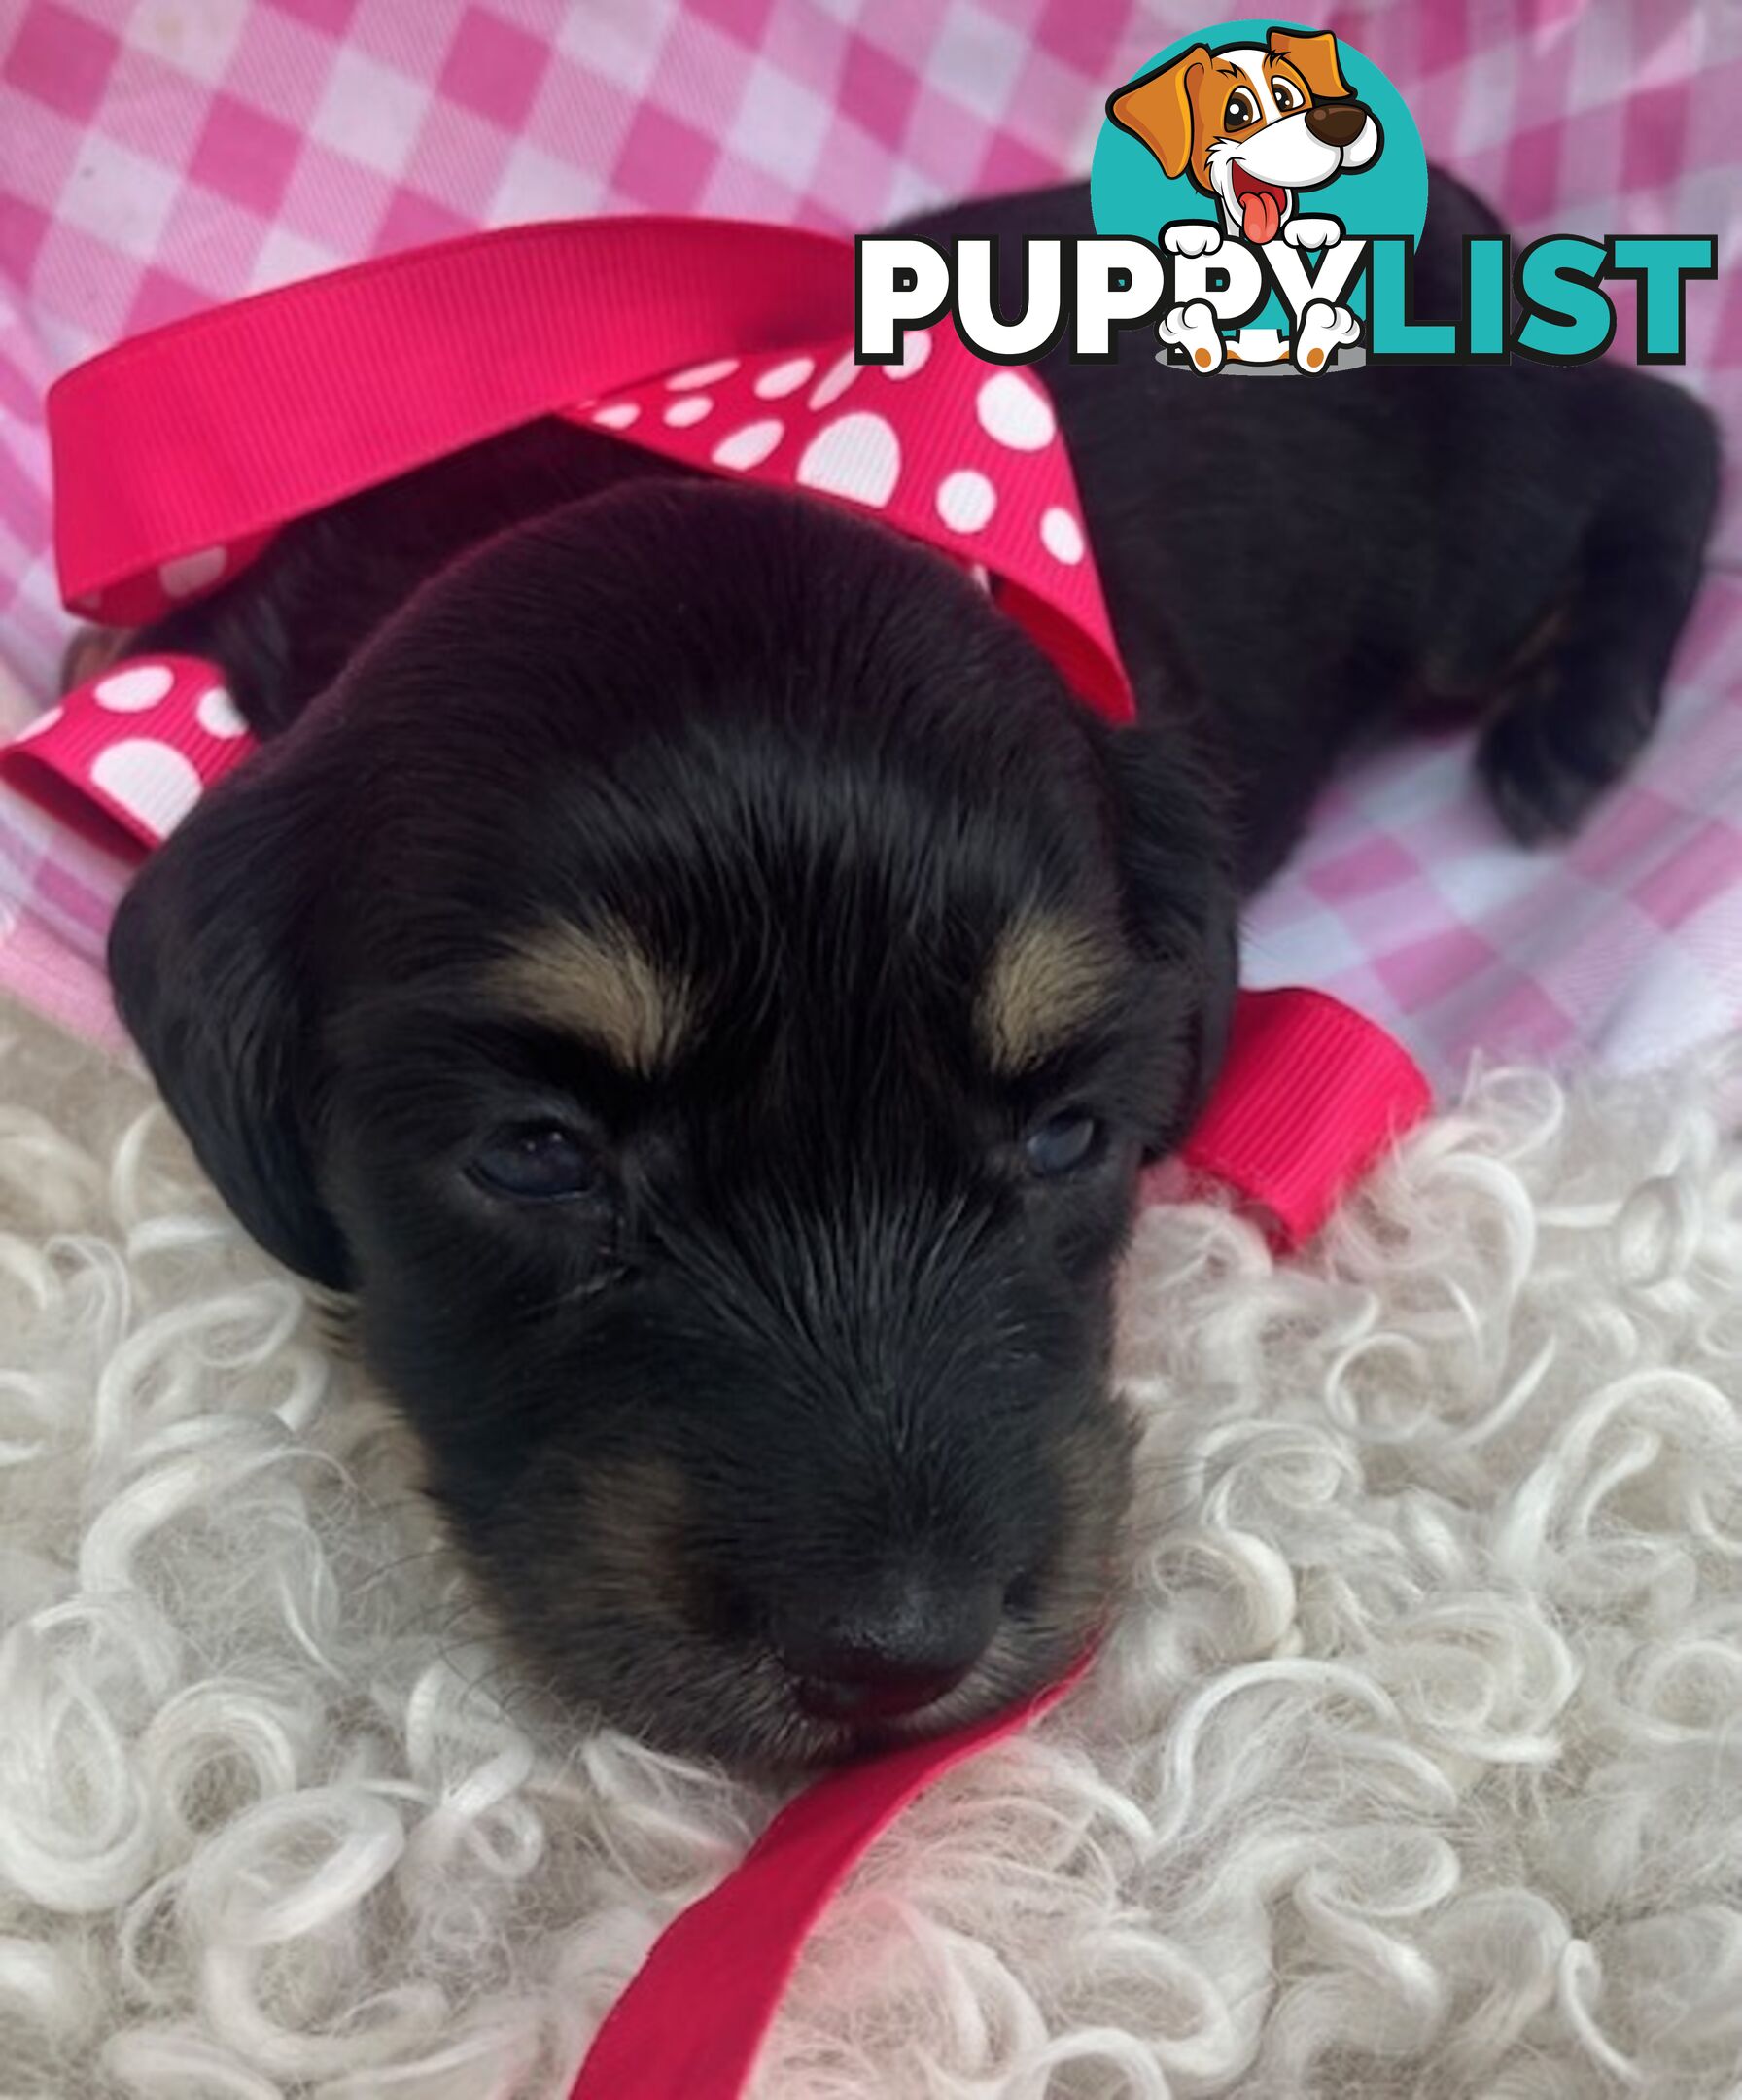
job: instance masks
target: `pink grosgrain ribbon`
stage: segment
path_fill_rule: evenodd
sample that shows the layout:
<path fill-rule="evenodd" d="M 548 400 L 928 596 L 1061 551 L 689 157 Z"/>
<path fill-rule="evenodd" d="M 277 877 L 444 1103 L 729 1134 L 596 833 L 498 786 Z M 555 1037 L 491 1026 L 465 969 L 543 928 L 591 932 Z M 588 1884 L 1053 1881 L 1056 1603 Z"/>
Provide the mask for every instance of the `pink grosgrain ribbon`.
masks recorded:
<path fill-rule="evenodd" d="M 863 368 L 854 361 L 852 245 L 817 234 L 721 220 L 610 219 L 502 229 L 377 260 L 204 312 L 127 341 L 64 374 L 49 395 L 59 579 L 66 604 L 112 626 L 140 624 L 238 576 L 288 521 L 541 415 L 562 416 L 710 474 L 796 488 L 876 518 L 995 578 L 1000 605 L 1049 651 L 1083 701 L 1117 721 L 1133 711 L 1089 546 L 1069 458 L 1047 391 L 1029 372 L 982 364 L 948 326 L 910 335 L 900 364 Z"/>

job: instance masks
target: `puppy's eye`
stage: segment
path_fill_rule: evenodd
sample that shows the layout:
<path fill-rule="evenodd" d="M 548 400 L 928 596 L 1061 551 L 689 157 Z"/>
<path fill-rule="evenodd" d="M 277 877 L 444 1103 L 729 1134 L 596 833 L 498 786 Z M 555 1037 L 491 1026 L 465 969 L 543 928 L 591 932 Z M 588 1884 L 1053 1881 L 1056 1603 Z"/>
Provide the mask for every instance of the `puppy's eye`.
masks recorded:
<path fill-rule="evenodd" d="M 1094 1117 L 1083 1111 L 1064 1111 L 1050 1118 L 1029 1132 L 1024 1141 L 1024 1157 L 1029 1172 L 1039 1178 L 1058 1177 L 1083 1167 L 1098 1157 L 1104 1141 L 1104 1127 Z"/>
<path fill-rule="evenodd" d="M 489 1193 L 525 1202 L 558 1202 L 597 1194 L 604 1177 L 597 1156 L 579 1136 L 556 1123 L 528 1123 L 509 1126 L 498 1132 L 475 1155 L 468 1170 L 472 1179 Z"/>
<path fill-rule="evenodd" d="M 1272 91 L 1278 110 L 1286 114 L 1302 105 L 1302 97 L 1290 83 L 1278 77 L 1272 82 Z"/>
<path fill-rule="evenodd" d="M 1258 111 L 1251 95 L 1245 89 L 1237 89 L 1230 97 L 1225 110 L 1224 122 L 1228 128 L 1242 128 L 1256 122 Z"/>

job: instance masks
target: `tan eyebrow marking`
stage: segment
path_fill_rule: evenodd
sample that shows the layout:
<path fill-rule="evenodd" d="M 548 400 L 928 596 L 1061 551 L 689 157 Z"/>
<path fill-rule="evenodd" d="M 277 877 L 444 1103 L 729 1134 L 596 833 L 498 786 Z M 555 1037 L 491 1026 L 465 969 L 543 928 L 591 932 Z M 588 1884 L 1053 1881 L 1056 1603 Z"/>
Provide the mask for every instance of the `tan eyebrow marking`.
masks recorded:
<path fill-rule="evenodd" d="M 1062 914 L 1035 910 L 1018 915 L 1001 931 L 978 994 L 975 1012 L 975 1028 L 993 1069 L 1006 1075 L 1022 1071 L 1063 1043 L 1076 1029 L 1105 1004 L 1119 977 L 1121 957 L 1116 945 L 1097 929 Z"/>
<path fill-rule="evenodd" d="M 693 1020 L 692 989 L 654 959 L 621 922 L 608 919 L 590 929 L 555 922 L 523 938 L 490 974 L 493 985 L 533 1020 L 569 1031 L 597 1045 L 622 1068 L 642 1076 L 652 1076 L 672 1063 Z"/>

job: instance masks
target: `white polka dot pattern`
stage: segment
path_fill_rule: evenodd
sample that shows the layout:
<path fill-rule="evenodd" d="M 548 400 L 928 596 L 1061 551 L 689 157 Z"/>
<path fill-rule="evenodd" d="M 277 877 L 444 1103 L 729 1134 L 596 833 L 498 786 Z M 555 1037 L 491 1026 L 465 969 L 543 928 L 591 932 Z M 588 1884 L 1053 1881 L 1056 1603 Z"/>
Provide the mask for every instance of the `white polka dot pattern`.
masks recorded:
<path fill-rule="evenodd" d="M 1046 648 L 1062 652 L 1062 634 L 1074 626 L 1085 647 L 1069 650 L 1069 674 L 1091 703 L 1123 718 L 1131 706 L 1083 527 L 1071 471 L 1049 397 L 1031 372 L 980 362 L 947 323 L 906 332 L 897 363 L 860 367 L 844 324 L 840 333 L 819 341 L 722 354 L 576 400 L 564 417 L 690 470 L 793 487 L 878 516 L 893 529 L 932 544 L 983 581 L 1003 609 Z M 249 747 L 246 727 L 210 666 L 194 667 L 155 718 L 166 673 L 150 661 L 114 667 L 104 695 L 86 692 L 83 720 L 106 707 L 117 712 L 109 741 L 124 740 L 127 717 L 189 757 L 202 777 L 214 777 Z M 103 618 L 122 628 L 159 616 L 167 604 L 237 575 L 271 542 L 271 528 L 219 543 L 230 528 L 214 514 L 208 547 L 102 586 Z M 33 747 L 32 763 L 70 763 L 87 786 L 89 742 L 77 752 L 52 729 Z"/>
<path fill-rule="evenodd" d="M 1040 523 L 1040 534 L 1043 544 L 1056 559 L 1066 565 L 1074 565 L 1082 561 L 1086 550 L 1086 544 L 1080 523 L 1070 512 L 1054 505 L 1044 511 Z"/>
<path fill-rule="evenodd" d="M 748 471 L 761 464 L 780 443 L 785 426 L 778 419 L 767 418 L 750 423 L 734 432 L 715 445 L 710 456 L 714 464 L 733 471 Z"/>
<path fill-rule="evenodd" d="M 160 567 L 158 575 L 163 590 L 172 599 L 181 599 L 192 596 L 216 581 L 224 574 L 227 558 L 225 548 L 213 547 L 167 562 Z"/>
<path fill-rule="evenodd" d="M 249 729 L 228 691 L 224 686 L 212 686 L 201 695 L 196 707 L 196 719 L 209 735 L 226 741 L 246 735 Z"/>
<path fill-rule="evenodd" d="M 1017 451 L 1037 451 L 1052 442 L 1057 423 L 1049 400 L 1032 381 L 1009 369 L 997 372 L 983 383 L 976 398 L 976 412 L 981 427 L 998 443 Z"/>
<path fill-rule="evenodd" d="M 205 787 L 232 768 L 254 747 L 250 732 L 215 666 L 199 659 L 170 656 L 119 663 L 75 688 L 32 724 L 27 735 L 31 765 L 6 771 L 11 784 L 47 800 L 51 781 L 60 799 L 50 807 L 63 810 L 67 791 L 90 799 L 111 826 L 118 827 L 134 842 L 154 846 L 185 816 Z"/>
<path fill-rule="evenodd" d="M 668 390 L 679 391 L 714 385 L 733 374 L 739 368 L 740 360 L 735 357 L 726 357 L 692 367 L 668 377 L 665 383 Z"/>
<path fill-rule="evenodd" d="M 797 464 L 796 476 L 799 484 L 875 508 L 886 506 L 894 490 L 900 473 L 900 445 L 894 430 L 885 418 L 872 412 L 848 413 L 823 428 L 809 443 Z"/>
<path fill-rule="evenodd" d="M 759 375 L 753 383 L 753 393 L 761 400 L 783 399 L 804 385 L 815 371 L 816 360 L 808 355 L 784 360 Z"/>
<path fill-rule="evenodd" d="M 975 470 L 959 470 L 945 476 L 937 488 L 936 507 L 939 518 L 954 531 L 965 534 L 978 532 L 990 521 L 996 508 L 996 494 L 991 479 Z"/>
<path fill-rule="evenodd" d="M 98 752 L 90 767 L 92 783 L 122 811 L 160 837 L 165 836 L 188 815 L 199 798 L 203 783 L 193 764 L 178 751 L 155 739 L 131 738 L 110 746 Z"/>
<path fill-rule="evenodd" d="M 808 405 L 815 411 L 833 404 L 854 382 L 860 371 L 851 348 L 839 357 L 824 374 L 808 398 Z"/>
<path fill-rule="evenodd" d="M 120 712 L 138 712 L 155 707 L 169 695 L 175 685 L 174 674 L 165 664 L 142 663 L 126 666 L 98 679 L 92 688 L 92 696 L 102 708 Z"/>
<path fill-rule="evenodd" d="M 906 336 L 900 361 L 884 366 L 882 369 L 887 378 L 898 381 L 911 377 L 922 369 L 931 354 L 932 343 L 929 332 L 910 331 Z"/>
<path fill-rule="evenodd" d="M 630 386 L 604 403 L 587 402 L 571 411 L 575 419 L 621 429 L 633 442 L 692 469 L 793 487 L 877 514 L 893 528 L 934 544 L 985 579 L 990 594 L 1049 649 L 1058 647 L 1062 626 L 1077 628 L 1087 647 L 1071 653 L 1070 675 L 1092 703 L 1124 719 L 1130 705 L 1055 411 L 1043 385 L 1026 368 L 987 366 L 945 324 L 907 332 L 896 364 L 859 366 L 848 338 L 699 364 Z"/>

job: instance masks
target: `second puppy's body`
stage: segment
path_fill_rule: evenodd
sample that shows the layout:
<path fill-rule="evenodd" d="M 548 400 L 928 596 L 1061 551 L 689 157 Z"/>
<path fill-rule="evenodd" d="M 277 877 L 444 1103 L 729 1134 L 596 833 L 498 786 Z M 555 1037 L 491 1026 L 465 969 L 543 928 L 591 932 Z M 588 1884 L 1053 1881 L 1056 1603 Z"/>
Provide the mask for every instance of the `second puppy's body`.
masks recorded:
<path fill-rule="evenodd" d="M 1280 863 L 1327 769 L 1357 736 L 1422 713 L 1454 713 L 1485 723 L 1479 762 L 1508 828 L 1528 841 L 1572 829 L 1651 734 L 1668 658 L 1695 588 L 1716 494 L 1716 440 L 1709 416 L 1688 397 L 1624 366 L 1370 367 L 1309 382 L 1225 374 L 1211 381 L 1161 366 L 1142 332 L 1125 335 L 1112 369 L 1054 355 L 1040 367 L 1067 432 L 1108 602 L 1147 718 L 1183 719 L 1237 798 L 1240 866 L 1251 884 Z M 1418 318 L 1454 317 L 1462 304 L 1463 240 L 1505 230 L 1470 192 L 1436 170 L 1415 272 Z M 1089 229 L 1084 192 L 1068 189 L 958 207 L 921 228 L 938 239 L 997 234 L 1013 304 L 1023 237 L 1080 235 Z"/>
<path fill-rule="evenodd" d="M 744 1759 L 818 1759 L 982 1711 L 1064 1663 L 1115 1589 L 1129 1441 L 1108 1381 L 1112 1282 L 1142 1158 L 1178 1142 L 1214 1074 L 1235 987 L 1237 897 L 1284 857 L 1327 770 L 1355 739 L 1430 705 L 1482 715 L 1481 765 L 1503 817 L 1522 836 L 1571 827 L 1650 733 L 1670 650 L 1694 588 L 1716 483 L 1710 424 L 1683 396 L 1615 368 L 1370 370 L 1307 381 L 1196 380 L 1131 336 L 1114 366 L 1047 366 L 1142 728 L 1111 733 L 1066 694 L 1051 663 L 946 560 L 831 506 L 688 476 L 598 433 L 539 424 L 296 525 L 234 586 L 160 624 L 142 645 L 217 658 L 268 748 L 215 791 L 146 867 L 119 915 L 111 953 L 121 1008 L 207 1168 L 256 1236 L 303 1274 L 355 1293 L 362 1348 L 424 1439 L 433 1484 L 514 1641 L 557 1695 L 669 1742 Z M 1082 189 L 966 206 L 922 225 L 930 237 L 1087 233 Z M 1463 234 L 1490 228 L 1475 200 L 1438 177 L 1416 277 L 1423 319 L 1453 308 Z"/>
<path fill-rule="evenodd" d="M 1230 789 L 1238 861 L 1249 886 L 1281 862 L 1322 777 L 1354 736 L 1418 710 L 1452 711 L 1488 722 L 1480 761 L 1504 822 L 1526 841 L 1571 829 L 1650 735 L 1667 660 L 1695 587 L 1716 494 L 1716 438 L 1709 417 L 1690 397 L 1622 366 L 1370 368 L 1310 387 L 1229 378 L 1187 392 L 1145 332 L 1124 332 L 1113 367 L 1075 363 L 1059 350 L 1039 365 L 1068 441 L 1107 601 L 1144 719 L 1190 737 Z M 627 480 L 675 475 L 670 465 L 569 425 L 540 424 L 360 498 L 292 531 L 249 583 L 162 622 L 149 646 L 209 650 L 234 673 L 243 709 L 267 733 L 284 728 L 419 581 L 491 531 Z M 998 235 L 1006 301 L 1019 300 L 1022 241 L 1088 233 L 1088 192 L 1081 186 L 967 203 L 910 224 L 935 241 Z M 1438 171 L 1415 273 L 1418 319 L 1454 315 L 1461 299 L 1462 241 L 1504 230 L 1471 192 Z"/>

